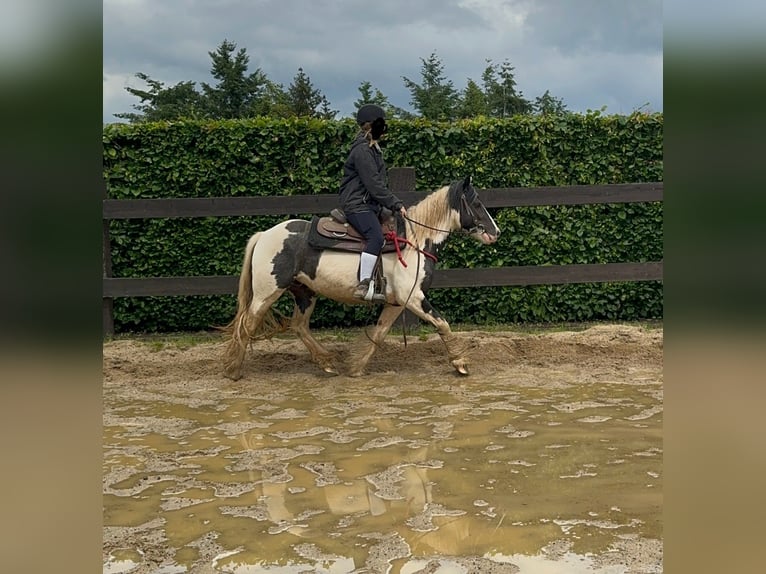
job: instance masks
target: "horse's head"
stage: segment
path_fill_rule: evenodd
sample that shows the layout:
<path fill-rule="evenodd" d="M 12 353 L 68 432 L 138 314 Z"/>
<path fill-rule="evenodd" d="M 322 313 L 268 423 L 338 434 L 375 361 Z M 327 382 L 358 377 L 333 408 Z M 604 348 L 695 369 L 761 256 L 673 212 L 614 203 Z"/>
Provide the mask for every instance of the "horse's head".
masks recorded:
<path fill-rule="evenodd" d="M 461 228 L 474 238 L 485 244 L 491 244 L 497 241 L 500 231 L 496 223 L 480 200 L 476 191 L 471 182 L 471 177 L 467 176 L 462 182 L 456 182 L 457 204 L 453 207 L 459 211 Z"/>

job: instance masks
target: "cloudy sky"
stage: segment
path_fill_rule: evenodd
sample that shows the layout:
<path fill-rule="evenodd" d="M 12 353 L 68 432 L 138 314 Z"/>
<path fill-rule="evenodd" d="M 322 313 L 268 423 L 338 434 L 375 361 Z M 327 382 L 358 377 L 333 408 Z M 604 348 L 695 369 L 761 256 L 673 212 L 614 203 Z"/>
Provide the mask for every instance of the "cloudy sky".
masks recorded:
<path fill-rule="evenodd" d="M 118 121 L 112 114 L 130 111 L 140 101 L 125 90 L 126 86 L 145 88 L 135 74 L 140 71 L 169 86 L 182 81 L 216 83 L 210 75 L 211 53 L 226 39 L 247 50 L 251 72 L 259 68 L 273 81 L 289 87 L 300 66 L 341 117 L 352 114 L 360 83 L 368 81 L 386 95 L 392 104 L 411 110 L 410 95 L 401 77 L 420 83 L 423 62 L 434 52 L 443 65 L 444 75 L 461 91 L 470 77 L 479 84 L 488 59 L 499 65 L 506 60 L 514 67 L 518 90 L 530 101 L 547 91 L 562 100 L 571 111 L 606 108 L 607 113 L 627 114 L 636 109 L 663 110 L 663 12 L 661 0 L 380 0 L 376 2 L 361 0 L 103 0 L 103 119 L 106 123 Z"/>

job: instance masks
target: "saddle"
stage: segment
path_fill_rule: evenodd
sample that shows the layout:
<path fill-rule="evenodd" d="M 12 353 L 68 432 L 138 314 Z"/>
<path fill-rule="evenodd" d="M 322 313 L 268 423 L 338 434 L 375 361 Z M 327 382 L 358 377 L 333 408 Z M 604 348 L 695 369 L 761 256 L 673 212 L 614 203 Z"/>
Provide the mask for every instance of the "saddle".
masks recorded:
<path fill-rule="evenodd" d="M 347 220 L 344 212 L 340 208 L 336 208 L 331 211 L 329 216 L 319 217 L 315 215 L 312 219 L 307 242 L 313 247 L 319 249 L 330 249 L 355 252 L 362 252 L 366 244 L 366 240 Z M 398 234 L 404 231 L 398 229 L 397 221 L 392 211 L 384 208 L 379 215 L 379 219 L 384 236 L 390 232 Z M 396 251 L 395 244 L 391 241 L 385 240 L 381 253 Z"/>

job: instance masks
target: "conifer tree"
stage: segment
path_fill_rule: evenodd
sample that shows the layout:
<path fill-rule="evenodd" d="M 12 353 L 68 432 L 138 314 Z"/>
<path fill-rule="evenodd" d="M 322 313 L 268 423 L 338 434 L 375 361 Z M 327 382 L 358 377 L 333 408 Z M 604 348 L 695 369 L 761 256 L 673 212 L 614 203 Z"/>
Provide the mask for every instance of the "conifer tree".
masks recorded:
<path fill-rule="evenodd" d="M 447 80 L 444 74 L 443 66 L 436 53 L 432 53 L 427 60 L 421 58 L 422 65 L 421 76 L 422 83 L 418 84 L 403 75 L 404 84 L 410 91 L 412 98 L 410 103 L 422 117 L 432 120 L 447 121 L 456 118 L 459 105 L 459 96 L 451 80 Z"/>

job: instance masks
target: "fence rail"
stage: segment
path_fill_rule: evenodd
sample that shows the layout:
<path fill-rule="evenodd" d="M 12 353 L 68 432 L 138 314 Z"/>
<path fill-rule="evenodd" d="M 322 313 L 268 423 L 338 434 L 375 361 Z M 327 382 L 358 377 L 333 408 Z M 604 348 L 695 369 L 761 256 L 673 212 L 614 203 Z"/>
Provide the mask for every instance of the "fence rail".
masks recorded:
<path fill-rule="evenodd" d="M 337 205 L 337 193 L 332 194 L 281 196 L 144 199 L 125 200 L 107 199 L 103 200 L 103 219 L 243 216 L 327 213 Z M 482 202 L 489 208 L 502 207 L 571 205 L 662 201 L 663 183 L 647 183 L 642 184 L 584 185 L 561 187 L 489 188 L 480 190 Z M 403 190 L 395 193 L 406 204 L 412 204 L 424 198 L 427 193 Z"/>
<path fill-rule="evenodd" d="M 333 194 L 254 197 L 179 198 L 167 199 L 103 200 L 103 330 L 108 336 L 114 333 L 113 298 L 122 297 L 199 295 L 224 295 L 237 293 L 238 275 L 217 276 L 120 278 L 112 277 L 109 222 L 115 219 L 268 215 L 296 215 L 328 213 L 337 203 L 337 193 Z M 457 269 L 440 269 L 435 272 L 431 288 L 453 288 L 483 286 L 513 286 L 594 282 L 647 281 L 662 280 L 663 262 L 589 264 Z M 663 182 L 599 185 L 581 185 L 562 187 L 494 188 L 479 190 L 482 201 L 488 208 L 646 202 L 663 201 Z M 414 168 L 391 168 L 389 184 L 406 205 L 424 198 L 426 193 L 411 191 L 415 187 Z"/>

